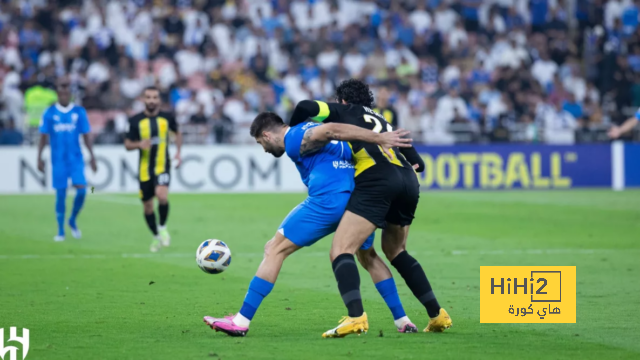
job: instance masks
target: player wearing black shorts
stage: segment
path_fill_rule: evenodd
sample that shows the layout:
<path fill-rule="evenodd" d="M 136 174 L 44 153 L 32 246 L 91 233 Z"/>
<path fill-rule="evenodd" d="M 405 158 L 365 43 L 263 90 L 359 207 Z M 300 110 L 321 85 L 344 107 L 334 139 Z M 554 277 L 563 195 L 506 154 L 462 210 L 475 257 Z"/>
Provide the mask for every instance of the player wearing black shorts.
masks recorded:
<path fill-rule="evenodd" d="M 160 94 L 158 88 L 150 87 L 144 90 L 145 111 L 135 115 L 129 119 L 129 129 L 125 142 L 125 146 L 128 151 L 138 149 L 140 154 L 139 167 L 140 197 L 143 203 L 145 220 L 154 237 L 150 249 L 153 253 L 159 251 L 161 247 L 170 245 L 170 237 L 166 225 L 169 209 L 168 198 L 168 189 L 171 178 L 171 161 L 169 151 L 169 132 L 174 133 L 177 151 L 174 157 L 176 168 L 180 165 L 181 159 L 180 155 L 182 140 L 175 118 L 171 114 L 160 111 Z M 156 223 L 153 200 L 154 196 L 158 198 L 159 227 Z"/>
<path fill-rule="evenodd" d="M 341 295 L 349 313 L 349 317 L 337 327 L 324 333 L 322 337 L 339 337 L 368 330 L 368 320 L 363 308 L 360 292 L 360 280 L 354 257 L 356 250 L 377 227 L 383 229 L 381 244 L 386 257 L 401 275 L 418 300 L 424 305 L 431 319 L 425 331 L 442 331 L 451 326 L 451 319 L 445 310 L 440 308 L 422 267 L 406 250 L 406 241 L 419 199 L 419 184 L 414 170 L 424 171 L 424 163 L 414 148 L 384 148 L 366 143 L 352 142 L 351 146 L 356 163 L 355 187 L 345 213 L 334 236 L 331 252 L 332 265 Z M 351 78 L 341 83 L 337 89 L 337 103 L 304 100 L 297 104 L 290 122 L 291 127 L 310 118 L 315 121 L 347 123 L 379 132 L 394 131 L 392 127 L 381 114 L 373 111 L 373 97 L 366 83 Z"/>

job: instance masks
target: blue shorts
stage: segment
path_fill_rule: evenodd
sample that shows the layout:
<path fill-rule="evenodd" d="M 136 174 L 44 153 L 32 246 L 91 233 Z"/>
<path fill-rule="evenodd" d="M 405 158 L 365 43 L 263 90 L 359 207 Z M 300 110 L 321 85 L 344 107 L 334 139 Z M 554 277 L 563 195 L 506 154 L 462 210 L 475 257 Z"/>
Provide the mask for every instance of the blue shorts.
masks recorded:
<path fill-rule="evenodd" d="M 86 186 L 87 184 L 84 172 L 84 163 L 80 163 L 76 164 L 72 164 L 52 165 L 52 174 L 53 188 L 58 189 L 66 189 L 68 186 L 68 180 L 70 177 L 73 185 L 82 185 Z"/>
<path fill-rule="evenodd" d="M 316 197 L 309 197 L 291 211 L 283 221 L 278 230 L 283 235 L 297 245 L 301 247 L 310 246 L 324 237 L 334 232 L 337 228 L 344 213 L 351 194 L 349 191 L 336 194 L 332 194 Z M 360 248 L 366 250 L 372 246 L 375 236 L 374 231 Z"/>

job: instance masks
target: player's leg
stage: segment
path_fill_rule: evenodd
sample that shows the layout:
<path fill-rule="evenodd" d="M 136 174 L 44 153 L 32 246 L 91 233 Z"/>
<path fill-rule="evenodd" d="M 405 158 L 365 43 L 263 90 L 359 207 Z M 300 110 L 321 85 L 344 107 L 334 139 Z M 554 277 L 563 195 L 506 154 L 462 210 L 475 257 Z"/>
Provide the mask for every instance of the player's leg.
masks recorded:
<path fill-rule="evenodd" d="M 169 188 L 167 185 L 159 185 L 155 187 L 155 195 L 158 200 L 158 209 L 159 221 L 158 232 L 161 239 L 161 244 L 166 247 L 170 245 L 170 235 L 168 231 L 166 226 L 169 210 L 168 196 Z M 163 174 L 159 176 L 166 175 Z"/>
<path fill-rule="evenodd" d="M 56 188 L 56 201 L 55 205 L 56 217 L 58 227 L 58 231 L 56 236 L 54 237 L 54 241 L 65 241 L 65 231 L 64 227 L 66 208 L 66 187 L 62 188 Z"/>
<path fill-rule="evenodd" d="M 414 295 L 426 309 L 428 314 L 431 319 L 425 331 L 443 331 L 451 326 L 451 320 L 445 309 L 441 309 L 427 277 L 420 263 L 406 251 L 406 246 L 410 225 L 412 223 L 419 198 L 419 185 L 414 174 L 410 173 L 405 179 L 405 191 L 391 204 L 387 218 L 387 227 L 382 231 L 381 244 L 386 257 L 402 277 Z"/>
<path fill-rule="evenodd" d="M 207 316 L 203 319 L 211 328 L 217 331 L 221 331 L 231 336 L 245 336 L 249 329 L 250 323 L 265 297 L 268 296 L 273 288 L 285 259 L 301 247 L 298 246 L 278 232 L 265 246 L 264 253 L 264 257 L 255 275 L 251 281 L 240 310 L 236 315 L 223 318 L 215 318 Z"/>
<path fill-rule="evenodd" d="M 339 220 L 339 216 L 326 204 L 331 204 L 331 198 L 325 202 L 317 199 L 307 199 L 291 211 L 283 221 L 274 237 L 265 246 L 264 258 L 250 284 L 249 289 L 239 313 L 232 317 L 220 318 L 205 317 L 204 321 L 215 330 L 222 331 L 231 336 L 242 336 L 246 335 L 250 323 L 262 301 L 271 291 L 285 259 L 294 252 L 302 247 L 311 245 L 335 230 L 335 225 Z M 333 196 L 333 205 L 342 203 L 340 210 L 343 211 L 348 198 L 348 193 L 341 202 L 340 195 Z"/>
<path fill-rule="evenodd" d="M 65 241 L 65 229 L 64 227 L 66 211 L 66 195 L 68 183 L 68 173 L 65 166 L 57 165 L 52 165 L 52 178 L 53 186 L 56 192 L 55 210 L 58 229 L 57 235 L 54 237 L 54 241 Z"/>
<path fill-rule="evenodd" d="M 348 316 L 339 326 L 324 333 L 322 337 L 341 337 L 355 333 L 360 333 L 368 329 L 368 321 L 363 307 L 360 289 L 360 279 L 357 266 L 355 262 L 354 254 L 371 234 L 375 231 L 376 227 L 384 227 L 384 221 L 390 202 L 390 197 L 394 195 L 389 190 L 387 181 L 382 179 L 378 181 L 372 181 L 366 186 L 356 186 L 334 236 L 330 256 L 335 277 L 337 281 L 339 292 L 348 311 Z"/>
<path fill-rule="evenodd" d="M 161 248 L 156 219 L 153 200 L 155 193 L 155 189 L 154 182 L 152 179 L 144 182 L 140 182 L 140 194 L 143 205 L 143 210 L 145 221 L 147 225 L 153 236 L 152 245 L 151 243 L 150 250 L 152 252 L 157 252 Z"/>
<path fill-rule="evenodd" d="M 385 301 L 391 312 L 394 319 L 394 323 L 399 332 L 410 333 L 417 332 L 417 328 L 406 315 L 399 296 L 395 282 L 389 269 L 382 259 L 378 256 L 373 247 L 373 240 L 374 233 L 357 252 L 357 256 L 360 263 L 369 273 L 378 291 Z"/>
<path fill-rule="evenodd" d="M 83 206 L 85 200 L 86 194 L 86 188 L 87 182 L 84 173 L 84 164 L 76 166 L 71 174 L 72 183 L 75 189 L 76 189 L 76 193 L 73 204 L 72 212 L 68 222 L 71 229 L 73 237 L 77 239 L 81 238 L 81 232 L 78 227 L 76 221 L 79 214 Z"/>

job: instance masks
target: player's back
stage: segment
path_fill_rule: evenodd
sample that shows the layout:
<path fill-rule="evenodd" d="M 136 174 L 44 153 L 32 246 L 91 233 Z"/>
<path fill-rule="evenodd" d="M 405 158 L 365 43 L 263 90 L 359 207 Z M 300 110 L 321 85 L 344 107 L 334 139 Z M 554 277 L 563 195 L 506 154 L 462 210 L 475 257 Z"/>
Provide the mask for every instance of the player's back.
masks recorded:
<path fill-rule="evenodd" d="M 53 162 L 70 161 L 82 161 L 82 153 L 79 138 L 80 135 L 90 132 L 90 128 L 85 108 L 71 104 L 65 107 L 55 103 L 44 112 L 40 126 L 40 132 L 48 134 L 51 148 L 51 157 Z"/>
<path fill-rule="evenodd" d="M 378 145 L 362 142 L 349 142 L 352 149 L 355 165 L 355 171 L 356 181 L 361 180 L 357 177 L 366 170 L 375 168 L 377 171 L 367 171 L 369 177 L 377 174 L 384 177 L 387 172 L 393 170 L 398 167 L 411 169 L 411 166 L 397 149 L 389 149 L 394 156 L 390 157 L 384 153 Z M 394 128 L 385 120 L 384 116 L 365 106 L 349 104 L 326 103 L 328 115 L 323 121 L 326 122 L 337 122 L 349 124 L 368 129 L 378 133 L 391 132 Z"/>
<path fill-rule="evenodd" d="M 303 183 L 308 187 L 309 196 L 317 196 L 335 193 L 352 191 L 354 187 L 354 167 L 352 163 L 352 155 L 347 143 L 339 141 L 332 141 L 317 151 L 304 155 L 300 155 L 300 149 L 305 132 L 312 127 L 320 126 L 320 124 L 308 122 L 290 128 L 284 138 L 285 144 L 285 150 L 287 154 L 294 162 L 301 176 Z"/>

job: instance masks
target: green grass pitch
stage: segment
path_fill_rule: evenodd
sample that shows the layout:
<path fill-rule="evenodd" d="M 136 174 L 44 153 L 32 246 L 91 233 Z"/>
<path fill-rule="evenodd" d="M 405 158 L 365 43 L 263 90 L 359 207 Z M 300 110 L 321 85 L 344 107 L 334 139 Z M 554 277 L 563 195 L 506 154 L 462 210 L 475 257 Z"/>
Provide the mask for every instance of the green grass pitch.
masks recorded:
<path fill-rule="evenodd" d="M 424 193 L 409 239 L 409 248 L 424 266 L 440 302 L 451 314 L 455 327 L 442 334 L 397 334 L 390 314 L 365 271 L 361 272 L 363 296 L 371 327 L 369 334 L 341 339 L 321 339 L 322 332 L 333 327 L 346 312 L 337 291 L 328 256 L 330 237 L 292 256 L 285 263 L 276 286 L 257 313 L 247 338 L 231 338 L 213 331 L 201 322 L 204 315 L 220 316 L 237 311 L 262 256 L 263 244 L 273 235 L 283 217 L 305 196 L 301 194 L 211 195 L 171 195 L 169 226 L 174 244 L 159 254 L 149 254 L 150 236 L 144 224 L 141 205 L 135 196 L 90 194 L 79 222 L 85 238 L 55 244 L 54 196 L 0 196 L 0 328 L 18 327 L 30 329 L 31 346 L 27 359 L 483 359 L 533 359 L 550 358 L 603 359 L 640 359 L 640 192 L 570 191 L 566 192 L 446 192 Z M 577 265 L 577 324 L 479 324 L 479 269 L 481 265 Z M 207 275 L 198 269 L 193 258 L 198 244 L 209 237 L 223 239 L 234 252 L 231 267 L 222 275 Z M 400 295 L 409 316 L 422 330 L 429 318 L 396 273 Z"/>

